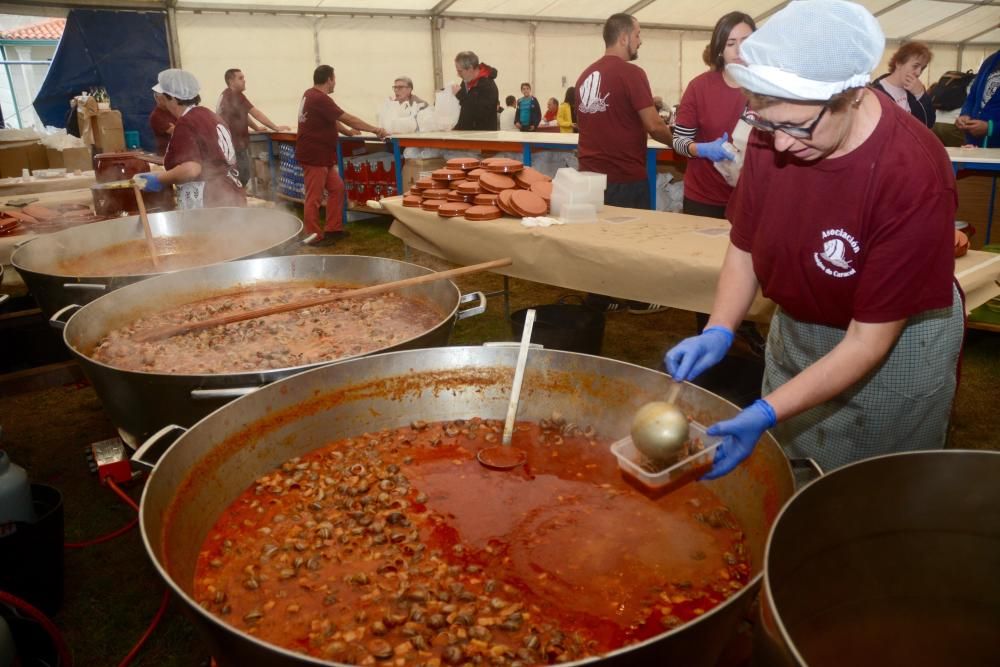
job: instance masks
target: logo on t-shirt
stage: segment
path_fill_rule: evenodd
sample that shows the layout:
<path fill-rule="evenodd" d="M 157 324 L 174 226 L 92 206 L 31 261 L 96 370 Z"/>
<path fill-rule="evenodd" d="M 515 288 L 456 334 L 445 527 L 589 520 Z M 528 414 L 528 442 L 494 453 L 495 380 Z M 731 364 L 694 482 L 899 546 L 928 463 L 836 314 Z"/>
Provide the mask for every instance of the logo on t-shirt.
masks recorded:
<path fill-rule="evenodd" d="M 595 70 L 586 79 L 581 86 L 579 93 L 581 102 L 578 108 L 578 113 L 596 113 L 603 112 L 608 108 L 607 99 L 611 93 L 601 96 L 600 83 L 601 85 L 601 76 L 600 72 Z"/>
<path fill-rule="evenodd" d="M 305 106 L 306 98 L 307 97 L 303 96 L 300 101 L 298 112 L 298 122 L 302 123 L 306 122 L 307 118 L 307 113 L 305 110 Z"/>
<path fill-rule="evenodd" d="M 860 251 L 860 245 L 851 234 L 842 229 L 832 229 L 822 232 L 821 237 L 823 245 L 822 252 L 813 253 L 816 265 L 826 274 L 838 278 L 848 277 L 856 274 L 857 270 L 851 266 L 856 256 Z"/>

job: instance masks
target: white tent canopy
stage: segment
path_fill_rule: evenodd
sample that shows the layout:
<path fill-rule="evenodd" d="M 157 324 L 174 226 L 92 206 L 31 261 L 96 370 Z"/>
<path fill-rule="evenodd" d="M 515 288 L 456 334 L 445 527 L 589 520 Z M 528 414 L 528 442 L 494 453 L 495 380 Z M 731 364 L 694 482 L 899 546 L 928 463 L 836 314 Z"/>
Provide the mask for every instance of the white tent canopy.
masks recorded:
<path fill-rule="evenodd" d="M 608 15 L 622 11 L 634 14 L 641 23 L 643 42 L 637 63 L 647 71 L 653 90 L 669 104 L 678 102 L 687 82 L 706 68 L 700 57 L 717 17 L 734 10 L 747 12 L 761 23 L 787 3 L 774 0 L 347 0 L 16 0 L 0 4 L 0 12 L 64 15 L 68 8 L 134 9 L 167 12 L 175 63 L 193 72 L 202 83 L 204 103 L 211 106 L 224 85 L 222 72 L 233 66 L 246 72 L 249 98 L 277 122 L 294 125 L 299 97 L 311 83 L 311 72 L 318 63 L 334 65 L 338 75 L 334 97 L 344 109 L 371 121 L 380 103 L 390 95 L 392 79 L 403 74 L 413 78 L 417 95 L 431 100 L 436 88 L 457 80 L 452 60 L 458 51 L 471 50 L 500 71 L 497 82 L 502 96 L 518 93 L 520 82 L 530 81 L 538 98 L 562 97 L 566 87 L 574 84 L 580 72 L 604 52 L 599 27 Z M 905 40 L 929 42 L 935 57 L 924 76 L 928 84 L 950 69 L 977 69 L 982 59 L 1000 47 L 1000 0 L 860 0 L 878 18 L 889 40 L 880 73 L 893 50 Z"/>

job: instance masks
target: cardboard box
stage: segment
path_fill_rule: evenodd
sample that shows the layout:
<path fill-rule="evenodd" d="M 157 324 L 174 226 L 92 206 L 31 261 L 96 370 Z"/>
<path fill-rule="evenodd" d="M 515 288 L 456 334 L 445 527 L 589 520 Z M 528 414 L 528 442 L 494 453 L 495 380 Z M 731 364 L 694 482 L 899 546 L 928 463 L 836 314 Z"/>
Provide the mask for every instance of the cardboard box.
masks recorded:
<path fill-rule="evenodd" d="M 120 111 L 114 110 L 100 110 L 92 122 L 92 128 L 95 146 L 103 153 L 124 151 L 126 146 L 122 119 Z"/>
<path fill-rule="evenodd" d="M 403 195 L 411 187 L 413 183 L 421 177 L 420 174 L 426 172 L 428 173 L 446 166 L 446 160 L 442 158 L 432 158 L 428 159 L 406 159 L 403 164 L 402 177 Z"/>
<path fill-rule="evenodd" d="M 49 164 L 45 147 L 38 141 L 32 142 L 18 142 L 0 143 L 0 177 L 20 177 L 24 169 L 34 170 L 48 168 Z"/>
<path fill-rule="evenodd" d="M 46 152 L 50 168 L 66 168 L 68 173 L 76 170 L 87 171 L 93 169 L 91 149 L 86 147 L 77 147 L 58 150 L 47 148 Z"/>

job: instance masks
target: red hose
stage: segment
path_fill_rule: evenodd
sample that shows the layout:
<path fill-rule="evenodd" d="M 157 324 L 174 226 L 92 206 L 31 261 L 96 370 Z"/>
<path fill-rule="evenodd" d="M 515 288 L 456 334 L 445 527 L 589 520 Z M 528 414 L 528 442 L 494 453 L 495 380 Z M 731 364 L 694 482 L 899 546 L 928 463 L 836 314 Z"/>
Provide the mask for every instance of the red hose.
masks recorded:
<path fill-rule="evenodd" d="M 116 538 L 128 532 L 138 524 L 138 517 L 136 517 L 124 526 L 108 534 L 89 540 L 81 542 L 64 543 L 64 548 L 71 549 L 83 548 L 103 543 Z M 110 478 L 106 480 L 112 491 L 133 508 L 137 513 L 140 507 Z"/>
<path fill-rule="evenodd" d="M 4 591 L 0 591 L 0 602 L 11 606 L 26 616 L 39 623 L 51 639 L 58 655 L 61 667 L 71 667 L 73 663 L 71 654 L 63 636 L 53 622 L 42 612 L 29 603 Z"/>
<path fill-rule="evenodd" d="M 127 667 L 135 658 L 143 646 L 152 634 L 164 616 L 170 600 L 169 589 L 164 591 L 159 609 L 145 632 L 131 650 L 119 664 L 119 667 Z"/>

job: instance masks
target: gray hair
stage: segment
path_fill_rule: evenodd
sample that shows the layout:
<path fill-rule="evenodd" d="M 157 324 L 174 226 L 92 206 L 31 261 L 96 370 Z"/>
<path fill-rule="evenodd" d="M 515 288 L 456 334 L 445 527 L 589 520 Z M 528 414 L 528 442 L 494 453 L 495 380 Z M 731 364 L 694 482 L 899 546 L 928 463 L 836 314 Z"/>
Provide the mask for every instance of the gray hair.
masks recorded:
<path fill-rule="evenodd" d="M 462 51 L 455 58 L 455 62 L 464 69 L 477 68 L 480 63 L 478 56 L 473 51 Z"/>
<path fill-rule="evenodd" d="M 401 81 L 405 84 L 412 89 L 413 87 L 413 82 L 411 78 L 407 76 L 399 76 L 394 79 L 394 82 Z"/>

